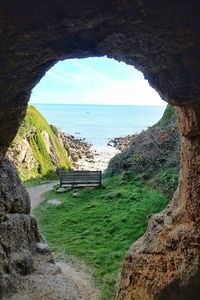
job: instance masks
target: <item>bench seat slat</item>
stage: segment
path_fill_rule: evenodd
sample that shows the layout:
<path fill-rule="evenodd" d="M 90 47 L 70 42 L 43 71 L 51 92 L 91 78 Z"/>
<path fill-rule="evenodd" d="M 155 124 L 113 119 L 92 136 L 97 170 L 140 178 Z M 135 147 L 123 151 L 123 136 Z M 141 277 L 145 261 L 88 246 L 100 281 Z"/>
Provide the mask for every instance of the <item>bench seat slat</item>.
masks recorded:
<path fill-rule="evenodd" d="M 99 180 L 70 180 L 66 181 L 61 181 L 62 184 L 66 183 L 70 183 L 68 182 L 73 183 L 77 183 L 80 182 L 78 183 L 84 182 L 82 183 L 87 182 L 85 183 L 89 182 L 87 183 L 91 182 L 98 183 L 101 181 Z"/>
<path fill-rule="evenodd" d="M 100 171 L 72 171 L 68 172 L 64 171 L 61 171 L 60 174 L 60 186 L 70 186 L 100 186 L 101 184 L 101 178 L 102 172 Z"/>
<path fill-rule="evenodd" d="M 77 175 L 79 176 L 64 176 L 60 178 L 65 179 L 67 179 L 65 180 L 72 178 L 76 178 L 74 179 L 78 178 L 82 179 L 87 178 L 91 179 L 95 178 L 96 179 L 101 177 L 99 176 L 83 176 Z"/>

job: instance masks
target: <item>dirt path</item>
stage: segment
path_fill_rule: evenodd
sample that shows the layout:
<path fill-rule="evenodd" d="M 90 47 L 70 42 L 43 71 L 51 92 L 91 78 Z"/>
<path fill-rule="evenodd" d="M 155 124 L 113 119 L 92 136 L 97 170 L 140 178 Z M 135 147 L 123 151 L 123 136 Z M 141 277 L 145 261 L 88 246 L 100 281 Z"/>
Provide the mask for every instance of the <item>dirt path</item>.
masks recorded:
<path fill-rule="evenodd" d="M 81 297 L 80 299 L 78 296 L 77 300 L 98 300 L 99 298 L 99 291 L 92 286 L 92 281 L 89 274 L 85 271 L 85 267 L 71 265 L 70 263 L 60 262 L 62 261 L 58 262 L 57 263 L 57 264 L 62 270 L 63 275 L 71 281 L 75 283 L 78 287 Z M 51 183 L 45 184 L 32 187 L 27 187 L 27 189 L 31 199 L 31 209 L 36 208 L 39 204 L 44 199 L 43 194 L 48 191 L 52 189 L 57 183 L 58 182 L 53 182 Z M 59 300 L 61 300 L 60 297 Z"/>
<path fill-rule="evenodd" d="M 43 199 L 43 194 L 48 191 L 52 190 L 54 186 L 58 183 L 57 181 L 53 181 L 53 182 L 47 184 L 39 185 L 31 187 L 28 187 L 26 188 L 30 196 L 31 200 L 31 210 L 37 207 L 39 204 L 44 198 Z"/>

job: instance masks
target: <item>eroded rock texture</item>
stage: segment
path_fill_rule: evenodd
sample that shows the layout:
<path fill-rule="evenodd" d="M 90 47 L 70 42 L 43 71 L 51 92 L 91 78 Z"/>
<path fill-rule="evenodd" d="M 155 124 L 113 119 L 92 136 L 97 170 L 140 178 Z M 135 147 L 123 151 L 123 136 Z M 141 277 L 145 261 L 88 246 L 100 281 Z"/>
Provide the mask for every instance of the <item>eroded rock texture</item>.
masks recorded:
<path fill-rule="evenodd" d="M 199 167 L 200 161 L 200 146 L 199 126 L 197 120 L 199 116 L 199 108 L 196 106 L 188 106 L 187 109 L 177 109 L 179 122 L 181 121 L 180 130 L 183 136 L 182 151 L 182 167 L 181 176 L 178 189 L 173 198 L 172 202 L 164 212 L 154 216 L 149 220 L 148 229 L 144 236 L 137 241 L 129 251 L 126 257 L 122 270 L 120 286 L 116 299 L 137 299 L 150 300 L 157 299 L 161 300 L 166 299 L 180 300 L 199 299 L 200 295 L 200 222 L 199 216 L 200 196 L 200 171 Z"/>
<path fill-rule="evenodd" d="M 173 200 L 170 213 L 165 212 L 162 216 L 154 217 L 150 222 L 150 229 L 128 254 L 122 271 L 120 287 L 118 293 L 117 299 L 199 299 L 199 291 L 199 209 L 200 190 L 199 181 L 199 137 L 200 66 L 200 2 L 196 0 L 187 1 L 171 0 L 123 0 L 101 0 L 71 1 L 59 0 L 43 1 L 39 0 L 31 1 L 23 0 L 19 1 L 4 0 L 0 1 L 0 44 L 1 54 L 0 58 L 1 68 L 0 80 L 1 84 L 0 131 L 0 160 L 2 160 L 8 147 L 13 139 L 24 116 L 28 100 L 32 89 L 50 67 L 58 61 L 63 59 L 105 55 L 132 64 L 142 71 L 151 84 L 166 101 L 177 106 L 179 125 L 184 141 L 182 148 L 182 176 L 180 181 L 179 190 Z M 10 208 L 15 210 L 14 215 L 19 203 L 11 198 L 6 205 L 2 205 L 1 224 L 9 224 L 13 233 L 14 221 L 10 221 L 8 212 Z M 33 233 L 36 227 L 31 225 L 31 217 L 24 212 L 20 211 L 19 224 L 19 232 L 24 229 L 23 224 L 28 217 L 29 229 L 22 239 L 26 241 L 30 235 L 33 240 L 38 238 Z M 15 231 L 14 248 L 18 249 L 16 243 L 19 234 Z M 6 263 L 3 272 L 10 273 Z M 12 283 L 9 282 L 4 288 Z"/>
<path fill-rule="evenodd" d="M 33 216 L 30 216 L 30 199 L 27 192 L 19 179 L 16 169 L 12 163 L 6 157 L 0 167 L 0 231 L 0 299 L 20 299 L 65 299 L 76 300 L 80 298 L 78 289 L 74 283 L 62 276 L 60 268 L 55 265 L 51 253 L 45 244 L 38 230 L 36 222 Z"/>
<path fill-rule="evenodd" d="M 133 65 L 140 69 L 153 87 L 155 87 L 164 99 L 173 104 L 184 104 L 199 100 L 200 62 L 200 37 L 199 33 L 200 23 L 199 15 L 200 4 L 198 0 L 188 1 L 142 0 L 114 0 L 78 1 L 52 0 L 47 2 L 38 0 L 28 2 L 24 0 L 17 4 L 10 0 L 1 0 L 0 5 L 0 19 L 1 29 L 0 33 L 1 67 L 0 79 L 1 83 L 1 109 L 0 146 L 3 153 L 10 144 L 25 113 L 25 109 L 32 89 L 38 82 L 48 69 L 59 60 L 64 59 L 106 55 Z"/>

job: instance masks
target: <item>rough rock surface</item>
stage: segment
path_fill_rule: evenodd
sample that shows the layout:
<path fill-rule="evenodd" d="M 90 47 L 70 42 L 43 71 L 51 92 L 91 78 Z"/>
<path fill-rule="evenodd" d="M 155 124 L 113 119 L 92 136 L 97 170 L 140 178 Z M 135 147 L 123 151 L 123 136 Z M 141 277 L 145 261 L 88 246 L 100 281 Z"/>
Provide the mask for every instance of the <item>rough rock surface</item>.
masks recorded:
<path fill-rule="evenodd" d="M 31 91 L 47 70 L 59 60 L 66 59 L 106 55 L 133 65 L 143 72 L 145 77 L 166 101 L 177 106 L 179 128 L 184 138 L 182 149 L 182 172 L 178 192 L 172 203 L 172 226 L 165 220 L 163 226 L 156 222 L 154 231 L 149 231 L 150 248 L 145 244 L 146 238 L 140 241 L 129 253 L 129 265 L 126 260 L 122 272 L 118 295 L 118 299 L 192 299 L 199 299 L 199 260 L 200 238 L 199 229 L 200 215 L 199 210 L 200 188 L 199 178 L 200 136 L 200 36 L 199 32 L 200 24 L 200 2 L 196 0 L 189 1 L 169 0 L 150 1 L 144 0 L 81 1 L 63 0 L 41 1 L 37 0 L 28 2 L 24 0 L 18 1 L 2 0 L 0 4 L 0 28 L 1 70 L 0 78 L 1 86 L 0 133 L 0 160 L 2 161 L 8 148 L 14 137 L 24 116 Z M 9 280 L 13 269 L 9 270 L 7 261 L 11 257 L 5 257 L 5 247 L 1 251 L 3 258 L 2 272 L 7 274 L 1 282 L 4 286 L 3 292 L 8 287 L 15 287 L 15 281 Z M 13 240 L 17 240 L 27 216 L 20 213 L 19 229 Z M 28 226 L 29 230 L 25 233 L 24 240 L 30 235 L 33 240 L 38 237 L 33 234 L 36 226 Z M 14 223 L 4 217 L 3 226 L 11 226 L 9 232 L 13 232 Z M 0 229 L 2 236 L 4 228 Z M 168 236 L 170 241 L 168 248 Z M 11 242 L 7 242 L 7 248 Z M 160 268 L 164 270 L 161 274 Z M 146 264 L 141 263 L 146 260 Z"/>
<path fill-rule="evenodd" d="M 23 185 L 22 185 L 17 172 L 12 163 L 6 158 L 1 165 L 0 170 L 0 221 L 3 222 L 6 217 L 6 214 L 11 213 L 17 213 L 26 214 L 30 213 L 30 199 L 28 194 Z"/>
<path fill-rule="evenodd" d="M 88 143 L 83 139 L 79 139 L 74 137 L 74 136 L 66 134 L 59 129 L 55 126 L 51 124 L 51 127 L 53 131 L 58 138 L 65 150 L 66 150 L 67 154 L 71 159 L 72 163 L 74 169 L 77 170 L 81 169 L 81 164 L 79 164 L 79 160 L 83 160 L 87 163 L 95 163 L 94 159 L 96 155 L 98 155 L 96 151 L 92 149 L 92 145 Z"/>
<path fill-rule="evenodd" d="M 32 169 L 37 171 L 39 168 L 39 163 L 35 157 L 34 158 L 33 152 L 29 143 L 28 139 L 25 137 L 19 142 L 13 142 L 7 153 L 7 155 L 9 158 L 15 165 L 18 169 L 23 170 L 28 173 L 28 170 L 30 175 Z M 31 177 L 30 178 L 28 177 L 27 179 L 30 179 Z"/>
<path fill-rule="evenodd" d="M 144 74 L 152 86 L 156 88 L 163 98 L 170 103 L 178 105 L 184 105 L 190 102 L 198 101 L 199 97 L 198 89 L 200 76 L 200 54 L 199 50 L 200 38 L 198 29 L 200 24 L 199 16 L 200 6 L 199 1 L 194 0 L 189 3 L 185 1 L 152 1 L 130 0 L 94 1 L 88 0 L 83 2 L 79 1 L 75 6 L 74 1 L 54 0 L 49 3 L 37 0 L 28 4 L 23 0 L 17 6 L 14 2 L 2 0 L 0 6 L 1 34 L 1 84 L 4 88 L 1 92 L 2 111 L 6 108 L 6 114 L 1 114 L 0 143 L 2 155 L 11 142 L 25 114 L 25 110 L 31 91 L 48 69 L 59 60 L 65 59 L 107 55 L 118 60 L 122 60 L 139 68 Z"/>
<path fill-rule="evenodd" d="M 199 299 L 200 291 L 200 231 L 199 227 L 200 221 L 199 205 L 200 193 L 199 161 L 200 153 L 199 144 L 200 140 L 199 129 L 199 124 L 194 129 L 193 124 L 197 124 L 197 120 L 199 116 L 199 110 L 196 105 L 187 109 L 177 109 L 178 119 L 181 120 L 181 132 L 184 137 L 182 145 L 181 175 L 178 189 L 175 194 L 171 204 L 164 212 L 154 216 L 149 220 L 148 229 L 144 236 L 137 241 L 128 252 L 122 269 L 120 287 L 116 298 L 121 300 L 128 299 L 141 299 L 145 300 L 162 299 L 167 299 L 195 300 Z"/>
<path fill-rule="evenodd" d="M 108 144 L 106 145 L 113 147 L 114 147 L 119 150 L 122 151 L 124 151 L 128 149 L 131 145 L 134 140 L 138 135 L 134 134 L 133 135 L 129 135 L 120 137 L 116 137 L 113 139 L 109 140 Z"/>
<path fill-rule="evenodd" d="M 61 155 L 63 160 L 66 158 L 70 158 L 70 165 L 75 169 L 82 169 L 82 160 L 87 164 L 94 164 L 96 156 L 98 156 L 97 152 L 93 149 L 91 144 L 87 143 L 84 139 L 78 139 L 73 136 L 64 133 L 53 125 L 47 127 L 50 131 L 45 130 L 45 123 L 47 122 L 42 115 L 44 121 L 43 125 L 44 129 L 41 129 L 41 124 L 37 125 L 38 119 L 38 115 L 41 115 L 32 105 L 27 111 L 26 119 L 24 120 L 16 137 L 7 152 L 7 155 L 11 161 L 13 161 L 19 172 L 21 179 L 25 181 L 40 176 L 44 176 L 41 160 L 49 158 L 50 162 L 50 167 L 49 171 L 56 172 L 63 166 L 60 157 Z M 41 143 L 43 143 L 47 152 L 45 157 L 44 149 L 42 152 L 41 150 Z M 36 146 L 40 152 L 40 156 L 39 158 L 38 153 L 34 147 Z M 31 116 L 31 110 L 35 110 L 35 115 Z M 38 132 L 41 132 L 40 139 L 38 139 Z M 34 119 L 31 123 L 30 116 Z M 34 139 L 35 144 L 32 143 Z M 66 165 L 68 162 L 66 159 Z M 49 164 L 49 161 L 45 162 Z M 63 155 L 64 152 L 65 158 Z"/>
<path fill-rule="evenodd" d="M 75 284 L 63 276 L 59 267 L 55 265 L 52 255 L 47 246 L 44 242 L 38 230 L 36 221 L 30 214 L 30 199 L 28 194 L 21 182 L 18 176 L 17 171 L 13 164 L 6 158 L 5 158 L 0 167 L 0 231 L 0 299 L 6 300 L 11 299 L 15 300 L 18 299 L 49 299 L 53 300 L 58 299 L 75 300 L 80 299 L 79 290 Z"/>
<path fill-rule="evenodd" d="M 20 127 L 17 135 L 9 148 L 7 152 L 7 156 L 13 161 L 18 170 L 20 176 L 23 181 L 26 181 L 34 178 L 43 177 L 51 177 L 55 172 L 61 168 L 69 169 L 71 167 L 71 163 L 69 158 L 65 150 L 62 146 L 58 139 L 54 134 L 49 125 L 47 121 L 34 106 L 29 106 L 27 110 L 26 116 Z"/>

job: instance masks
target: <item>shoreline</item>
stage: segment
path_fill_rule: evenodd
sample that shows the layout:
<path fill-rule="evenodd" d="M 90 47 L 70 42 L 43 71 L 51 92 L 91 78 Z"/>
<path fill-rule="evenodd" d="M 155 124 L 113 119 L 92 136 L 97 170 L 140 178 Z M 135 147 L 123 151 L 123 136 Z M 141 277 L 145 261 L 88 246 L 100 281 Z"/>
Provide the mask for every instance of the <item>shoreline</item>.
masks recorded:
<path fill-rule="evenodd" d="M 117 154 L 121 152 L 117 149 L 113 147 L 109 146 L 96 147 L 92 145 L 90 150 L 93 154 L 93 158 L 89 159 L 85 158 L 85 157 L 79 160 L 77 163 L 78 167 L 74 169 L 81 170 L 96 171 L 100 171 L 100 170 L 104 172 L 106 169 L 110 160 Z"/>

